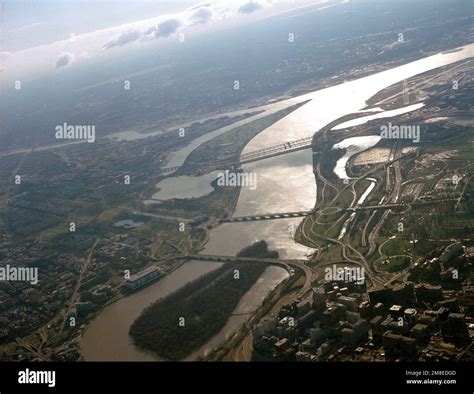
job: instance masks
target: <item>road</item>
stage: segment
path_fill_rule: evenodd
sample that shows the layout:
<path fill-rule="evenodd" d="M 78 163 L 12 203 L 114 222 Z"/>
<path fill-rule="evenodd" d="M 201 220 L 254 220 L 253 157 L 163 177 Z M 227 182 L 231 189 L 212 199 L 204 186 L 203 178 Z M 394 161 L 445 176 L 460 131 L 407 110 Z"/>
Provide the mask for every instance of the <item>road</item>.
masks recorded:
<path fill-rule="evenodd" d="M 63 311 L 63 316 L 64 318 L 60 330 L 60 334 L 62 334 L 64 330 L 66 324 L 71 315 L 71 313 L 74 308 L 77 301 L 79 297 L 79 291 L 85 274 L 91 262 L 92 258 L 94 252 L 96 247 L 100 241 L 100 238 L 96 238 L 95 242 L 90 249 L 85 262 L 81 268 L 81 273 L 80 271 L 79 277 L 73 292 L 70 298 L 68 303 L 68 307 Z"/>

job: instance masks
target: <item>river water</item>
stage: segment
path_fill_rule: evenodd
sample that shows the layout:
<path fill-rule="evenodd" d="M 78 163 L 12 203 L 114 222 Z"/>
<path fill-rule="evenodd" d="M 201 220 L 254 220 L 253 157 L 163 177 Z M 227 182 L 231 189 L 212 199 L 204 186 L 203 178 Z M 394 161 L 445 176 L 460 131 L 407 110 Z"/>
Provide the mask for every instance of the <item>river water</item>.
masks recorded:
<path fill-rule="evenodd" d="M 473 44 L 458 51 L 436 55 L 363 78 L 310 93 L 274 104 L 280 108 L 307 100 L 311 100 L 265 130 L 252 139 L 244 149 L 244 153 L 311 136 L 325 125 L 345 115 L 364 109 L 368 99 L 384 88 L 421 73 L 473 56 Z M 129 297 L 124 298 L 106 308 L 90 325 L 80 342 L 85 360 L 148 360 L 156 358 L 133 347 L 128 338 L 128 328 L 146 306 L 202 274 L 211 271 L 215 263 L 197 263 L 186 264 L 169 276 Z M 316 189 L 312 167 L 312 150 L 308 149 L 244 165 L 244 171 L 257 173 L 258 189 L 242 188 L 234 214 L 236 216 L 310 209 L 315 205 Z M 292 235 L 301 219 L 282 219 L 257 222 L 224 224 L 211 231 L 209 240 L 203 253 L 208 254 L 234 255 L 242 248 L 257 240 L 265 239 L 272 249 L 279 250 L 281 257 L 304 258 L 311 250 L 294 242 Z M 182 163 L 190 152 L 190 148 L 186 147 L 176 153 L 168 165 Z M 221 333 L 203 347 L 204 351 L 210 347 L 218 345 L 222 339 Z M 242 323 L 232 324 L 234 330 Z M 202 182 L 210 182 L 205 177 Z M 229 336 L 229 331 L 222 336 Z M 264 108 L 275 108 L 270 105 Z"/>
<path fill-rule="evenodd" d="M 147 306 L 181 288 L 188 283 L 220 267 L 222 263 L 199 261 L 190 261 L 156 282 L 129 296 L 122 298 L 106 307 L 89 325 L 83 335 L 80 342 L 81 352 L 86 361 L 162 361 L 155 354 L 145 351 L 134 346 L 132 339 L 128 336 L 129 328 Z M 222 343 L 240 327 L 249 317 L 248 313 L 256 310 L 275 287 L 289 275 L 283 268 L 270 266 L 266 268 L 257 281 L 242 298 L 233 313 L 237 316 L 231 316 L 222 330 L 207 343 L 187 358 L 191 360 L 206 355 L 208 351 Z"/>
<path fill-rule="evenodd" d="M 347 163 L 352 156 L 370 148 L 377 144 L 381 138 L 379 135 L 371 135 L 367 136 L 352 137 L 345 139 L 334 145 L 332 149 L 344 149 L 346 150 L 344 154 L 341 158 L 337 160 L 336 165 L 334 169 L 334 173 L 341 179 L 350 179 L 346 171 L 346 167 Z"/>
<path fill-rule="evenodd" d="M 180 199 L 185 198 L 197 198 L 205 195 L 211 193 L 214 189 L 211 184 L 216 178 L 220 171 L 215 171 L 205 174 L 201 177 L 197 177 L 185 175 L 174 177 L 166 178 L 158 183 L 155 188 L 160 189 L 152 195 L 152 200 L 168 200 L 176 198 Z"/>
<path fill-rule="evenodd" d="M 381 112 L 379 111 L 375 114 L 365 116 L 341 123 L 331 129 L 333 130 L 338 130 L 364 124 L 371 120 L 383 118 L 387 118 L 396 116 L 410 112 L 414 111 L 423 107 L 425 103 L 417 103 L 412 105 L 400 108 L 393 110 L 383 111 Z"/>
<path fill-rule="evenodd" d="M 190 362 L 200 356 L 205 356 L 211 351 L 223 343 L 232 336 L 262 303 L 272 290 L 285 279 L 290 276 L 283 268 L 272 266 L 268 266 L 256 282 L 242 298 L 233 312 L 233 316 L 230 316 L 222 330 L 198 350 L 185 359 Z"/>
<path fill-rule="evenodd" d="M 221 263 L 197 261 L 190 261 L 168 275 L 141 290 L 121 299 L 105 308 L 89 325 L 81 339 L 81 353 L 86 361 L 151 361 L 158 360 L 156 356 L 135 347 L 128 335 L 129 328 L 147 306 L 179 289 L 186 284 L 219 267 Z"/>
<path fill-rule="evenodd" d="M 320 129 L 331 122 L 345 115 L 357 112 L 365 108 L 367 100 L 386 87 L 427 71 L 473 56 L 474 45 L 469 45 L 459 51 L 435 55 L 366 77 L 299 96 L 300 101 L 311 100 L 254 137 L 243 150 L 242 154 L 290 141 L 312 136 Z M 243 165 L 244 171 L 257 173 L 258 185 L 257 190 L 242 188 L 234 215 L 241 216 L 275 212 L 310 210 L 315 206 L 316 189 L 312 167 L 312 150 L 305 150 Z M 209 254 L 226 254 L 233 255 L 243 247 L 259 239 L 265 239 L 272 249 L 278 250 L 282 256 L 288 256 L 292 258 L 304 258 L 311 250 L 295 243 L 290 234 L 291 227 L 296 228 L 301 219 L 280 219 L 260 222 L 227 223 L 211 231 L 211 236 L 204 253 Z M 411 111 L 417 107 L 408 107 Z"/>

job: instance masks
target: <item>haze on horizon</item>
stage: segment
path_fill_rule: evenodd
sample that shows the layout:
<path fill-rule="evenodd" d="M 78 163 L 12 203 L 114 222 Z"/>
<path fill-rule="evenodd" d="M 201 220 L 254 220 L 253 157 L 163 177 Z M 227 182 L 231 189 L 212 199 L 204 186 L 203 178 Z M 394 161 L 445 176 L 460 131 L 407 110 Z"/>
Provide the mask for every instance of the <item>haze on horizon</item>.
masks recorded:
<path fill-rule="evenodd" d="M 34 79 L 39 76 L 72 66 L 104 59 L 126 56 L 130 54 L 127 50 L 145 47 L 156 41 L 177 43 L 177 36 L 187 37 L 240 25 L 247 22 L 304 6 L 327 2 L 329 0 L 289 1 L 263 0 L 214 0 L 206 2 L 200 2 L 196 0 L 162 1 L 154 1 L 140 0 L 132 4 L 119 0 L 113 1 L 114 6 L 110 8 L 110 2 L 88 2 L 80 0 L 58 4 L 57 1 L 34 3 L 7 0 L 3 7 L 3 28 L 0 51 L 0 69 L 3 75 L 2 79 L 8 81 L 19 79 Z"/>

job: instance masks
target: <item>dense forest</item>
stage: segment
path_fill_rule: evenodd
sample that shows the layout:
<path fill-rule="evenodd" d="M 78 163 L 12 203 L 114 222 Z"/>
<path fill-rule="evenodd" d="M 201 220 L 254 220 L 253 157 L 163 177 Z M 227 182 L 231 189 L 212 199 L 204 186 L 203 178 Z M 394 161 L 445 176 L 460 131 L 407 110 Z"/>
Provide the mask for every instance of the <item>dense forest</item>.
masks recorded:
<path fill-rule="evenodd" d="M 157 302 L 148 307 L 132 325 L 129 332 L 137 346 L 153 351 L 159 356 L 171 360 L 179 360 L 184 358 L 204 344 L 224 327 L 230 315 L 242 297 L 256 281 L 265 269 L 266 264 L 254 262 L 250 263 L 227 263 L 216 270 L 192 282 L 164 299 Z"/>

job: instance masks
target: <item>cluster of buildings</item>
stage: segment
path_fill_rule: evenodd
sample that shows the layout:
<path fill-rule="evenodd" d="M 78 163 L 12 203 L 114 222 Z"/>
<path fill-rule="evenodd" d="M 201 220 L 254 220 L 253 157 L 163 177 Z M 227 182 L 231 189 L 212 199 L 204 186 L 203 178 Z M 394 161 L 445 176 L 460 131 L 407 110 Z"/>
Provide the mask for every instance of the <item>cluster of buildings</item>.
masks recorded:
<path fill-rule="evenodd" d="M 54 316 L 63 307 L 65 302 L 73 291 L 82 262 L 78 259 L 64 254 L 52 253 L 48 247 L 40 247 L 32 241 L 18 248 L 10 248 L 8 243 L 0 245 L 0 259 L 3 265 L 10 265 L 14 267 L 36 267 L 38 272 L 38 283 L 34 284 L 24 281 L 0 281 L 0 344 L 25 335 L 32 332 Z"/>
<path fill-rule="evenodd" d="M 20 281 L 0 281 L 0 360 L 35 360 L 35 355 L 19 348 L 12 353 L 1 350 L 11 348 L 10 344 L 15 342 L 15 338 L 28 336 L 49 322 L 48 329 L 54 337 L 53 332 L 62 332 L 62 344 L 55 348 L 45 346 L 44 351 L 51 360 L 68 361 L 77 360 L 81 355 L 74 338 L 81 332 L 89 318 L 106 304 L 120 295 L 122 287 L 129 290 L 135 290 L 162 276 L 164 271 L 154 266 L 143 269 L 149 262 L 144 253 L 151 241 L 145 239 L 139 239 L 130 234 L 118 231 L 105 233 L 102 239 L 96 245 L 93 257 L 87 264 L 83 252 L 79 257 L 65 243 L 77 242 L 76 247 L 90 246 L 96 239 L 85 234 L 70 234 L 60 239 L 63 253 L 52 252 L 53 245 L 48 243 L 38 244 L 32 241 L 13 248 L 10 240 L 6 239 L 0 242 L 0 260 L 12 266 L 34 266 L 38 268 L 38 281 L 37 285 Z M 68 305 L 81 276 L 81 285 L 74 303 L 68 313 L 68 317 L 75 317 L 76 326 L 65 325 L 62 331 L 63 317 L 57 318 Z M 132 273 L 127 279 L 124 273 L 127 271 Z M 87 244 L 82 246 L 82 240 Z"/>
<path fill-rule="evenodd" d="M 474 247 L 463 247 L 461 243 L 457 242 L 440 249 L 439 253 L 427 257 L 416 262 L 410 273 L 410 279 L 416 281 L 422 280 L 443 285 L 444 288 L 450 288 L 454 289 L 459 288 L 461 283 L 460 279 L 463 275 L 471 270 L 474 262 Z"/>
<path fill-rule="evenodd" d="M 455 360 L 472 351 L 471 339 L 474 334 L 474 287 L 460 286 L 455 290 L 436 284 L 406 282 L 400 285 L 367 291 L 365 284 L 340 281 L 327 281 L 313 288 L 311 297 L 296 300 L 282 307 L 277 316 L 267 316 L 253 328 L 254 360 L 274 361 L 396 361 L 401 360 L 436 361 Z M 458 245 L 447 248 L 438 259 L 445 261 L 460 252 Z"/>
<path fill-rule="evenodd" d="M 254 347 L 253 358 L 257 360 L 302 361 L 316 361 L 326 359 L 334 349 L 335 343 L 345 346 L 356 346 L 360 343 L 367 341 L 370 329 L 369 322 L 361 313 L 359 306 L 364 304 L 363 294 L 367 291 L 365 284 L 359 284 L 352 282 L 335 281 L 337 282 L 325 282 L 323 286 L 312 289 L 312 297 L 303 300 L 298 299 L 286 305 L 280 310 L 279 315 L 265 318 L 253 329 Z"/>
<path fill-rule="evenodd" d="M 139 272 L 132 275 L 128 278 L 126 278 L 124 285 L 126 289 L 131 290 L 136 290 L 157 279 L 162 276 L 162 272 L 157 266 L 151 266 L 146 268 Z"/>
<path fill-rule="evenodd" d="M 23 337 L 30 334 L 51 320 L 63 310 L 70 300 L 85 263 L 85 258 L 76 256 L 72 253 L 53 253 L 50 244 L 46 243 L 40 245 L 33 241 L 28 241 L 17 247 L 11 247 L 11 241 L 6 240 L 0 244 L 0 258 L 2 266 L 8 264 L 13 267 L 36 267 L 38 271 L 38 283 L 34 284 L 23 281 L 0 281 L 0 345 L 10 343 L 18 337 Z M 116 296 L 116 289 L 109 283 L 113 276 L 109 261 L 101 258 L 92 260 L 83 274 L 79 300 L 75 304 L 70 314 L 81 319 L 91 312 L 95 312 L 106 302 Z M 105 241 L 102 245 L 105 249 L 110 242 Z M 125 245 L 126 239 L 120 239 L 121 243 Z M 130 246 L 126 251 L 130 256 Z"/>
<path fill-rule="evenodd" d="M 115 294 L 112 286 L 106 284 L 102 284 L 82 293 L 80 301 L 75 303 L 75 309 L 74 314 L 79 317 L 84 317 L 93 312 L 99 310 L 102 305 L 113 298 Z"/>

